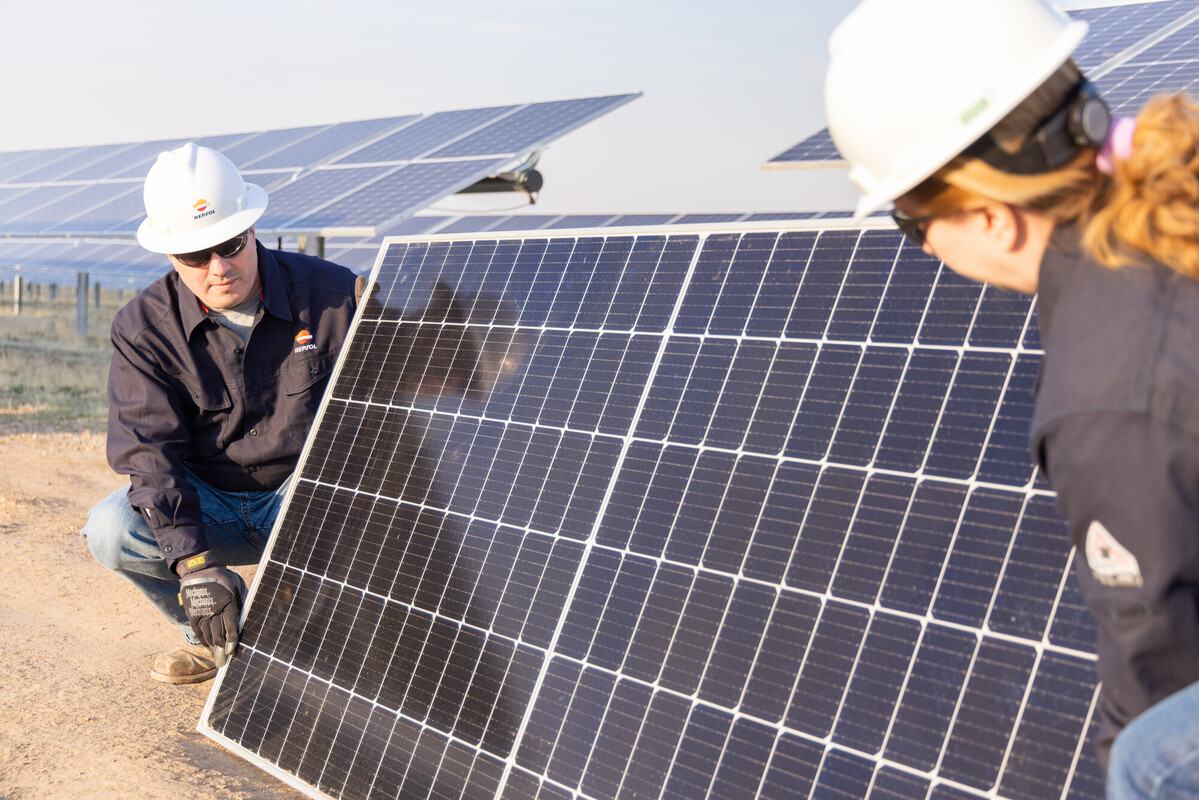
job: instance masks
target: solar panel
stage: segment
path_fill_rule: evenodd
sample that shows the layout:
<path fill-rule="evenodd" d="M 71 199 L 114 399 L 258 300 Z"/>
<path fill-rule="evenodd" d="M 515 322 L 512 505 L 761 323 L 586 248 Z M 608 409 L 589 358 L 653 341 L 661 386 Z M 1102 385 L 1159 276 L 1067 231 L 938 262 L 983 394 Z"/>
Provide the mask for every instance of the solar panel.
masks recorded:
<path fill-rule="evenodd" d="M 5 181 L 23 183 L 25 175 L 33 174 L 59 163 L 66 163 L 77 157 L 87 149 L 81 148 L 60 148 L 35 152 L 28 158 L 14 161 L 10 166 Z"/>
<path fill-rule="evenodd" d="M 1076 62 L 1087 73 L 1093 72 L 1194 10 L 1194 3 L 1189 0 L 1166 0 L 1162 2 L 1137 3 L 1071 11 L 1070 16 L 1088 22 L 1091 27 L 1088 35 L 1074 56 Z"/>
<path fill-rule="evenodd" d="M 246 169 L 251 164 L 271 154 L 297 144 L 325 129 L 329 126 L 318 125 L 261 132 L 222 151 L 240 169 Z"/>
<path fill-rule="evenodd" d="M 419 162 L 398 167 L 371 183 L 358 187 L 350 193 L 303 216 L 284 223 L 282 227 L 305 229 L 332 227 L 372 226 L 394 224 L 440 198 L 453 194 L 499 171 L 507 159 L 472 159 L 459 161 Z"/>
<path fill-rule="evenodd" d="M 411 124 L 418 116 L 409 116 L 361 121 L 332 125 L 316 134 L 246 164 L 246 169 L 293 168 L 304 168 L 325 162 L 333 156 L 373 139 L 384 133 Z"/>
<path fill-rule="evenodd" d="M 398 162 L 418 158 L 444 144 L 474 131 L 498 118 L 515 110 L 519 106 L 504 106 L 443 112 L 431 115 L 414 124 L 339 159 L 336 163 Z"/>
<path fill-rule="evenodd" d="M 1199 21 L 1190 23 L 1162 41 L 1130 59 L 1128 63 L 1110 71 L 1098 81 L 1099 88 L 1117 113 L 1133 114 L 1152 96 L 1163 93 L 1194 92 L 1199 85 Z"/>
<path fill-rule="evenodd" d="M 154 141 L 134 144 L 88 164 L 72 172 L 61 174 L 57 180 L 68 181 L 93 180 L 110 177 L 126 177 L 132 179 L 140 179 L 144 175 L 159 153 L 182 145 L 186 139 Z"/>
<path fill-rule="evenodd" d="M 1090 747 L 1095 702 L 1094 631 L 1077 598 L 1066 532 L 1021 443 L 1031 410 L 1028 392 L 1042 352 L 1024 345 L 1036 323 L 1029 299 L 979 288 L 944 270 L 881 221 L 863 229 L 803 221 L 528 234 L 465 234 L 388 241 L 372 273 L 372 292 L 351 333 L 252 591 L 239 654 L 213 687 L 200 730 L 313 797 L 880 797 L 1099 797 L 1101 789 Z"/>
<path fill-rule="evenodd" d="M 1193 0 L 1163 0 L 1159 2 L 1147 2 L 1069 11 L 1070 16 L 1086 21 L 1090 26 L 1088 34 L 1074 55 L 1074 59 L 1089 77 L 1096 79 L 1101 90 L 1117 112 L 1132 113 L 1153 94 L 1163 92 L 1191 91 L 1199 80 L 1199 54 L 1191 33 L 1170 37 L 1167 47 L 1152 47 L 1149 53 L 1140 52 L 1143 46 L 1180 25 L 1199 16 Z M 803 140 L 770 160 L 766 165 L 808 167 L 839 166 L 844 163 L 828 132 L 824 129 Z M 1119 66 L 1126 63 L 1156 64 L 1135 69 Z M 1194 62 L 1187 64 L 1171 63 L 1184 56 Z"/>
<path fill-rule="evenodd" d="M 123 183 L 119 184 L 101 184 L 118 189 L 109 200 L 95 205 L 75 214 L 57 213 L 53 216 L 46 215 L 40 230 L 51 235 L 82 235 L 125 232 L 132 237 L 145 213 L 143 195 L 140 183 Z"/>
<path fill-rule="evenodd" d="M 96 162 L 119 154 L 129 148 L 128 144 L 98 146 L 79 149 L 67 157 L 54 160 L 34 170 L 20 173 L 17 178 L 20 182 L 35 183 L 54 180 L 88 166 Z"/>
<path fill-rule="evenodd" d="M 52 229 L 64 222 L 80 217 L 98 222 L 103 220 L 114 224 L 125 219 L 113 220 L 112 215 L 104 212 L 93 215 L 93 210 L 103 209 L 128 209 L 134 202 L 143 215 L 142 193 L 138 184 L 126 183 L 113 184 L 105 183 L 80 186 L 47 187 L 46 192 L 61 195 L 51 202 L 23 211 L 11 205 L 0 207 L 0 232 L 12 234 L 28 233 L 33 234 Z M 107 225 L 99 231 L 107 230 Z"/>
<path fill-rule="evenodd" d="M 447 158 L 494 155 L 522 152 L 535 148 L 550 138 L 567 132 L 630 101 L 633 95 L 614 95 L 576 100 L 556 101 L 530 104 L 468 135 L 458 139 L 431 154 L 429 158 Z"/>
<path fill-rule="evenodd" d="M 27 160 L 37 155 L 37 151 L 11 151 L 0 153 L 0 181 L 22 169 L 22 163 Z"/>

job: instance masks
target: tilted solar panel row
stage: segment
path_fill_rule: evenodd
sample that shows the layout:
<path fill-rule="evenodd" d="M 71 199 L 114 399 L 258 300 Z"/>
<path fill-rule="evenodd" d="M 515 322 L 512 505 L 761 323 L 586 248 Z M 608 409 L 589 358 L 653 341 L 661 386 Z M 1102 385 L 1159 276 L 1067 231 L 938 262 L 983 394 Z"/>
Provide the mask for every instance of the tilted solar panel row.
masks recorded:
<path fill-rule="evenodd" d="M 798 222 L 589 235 L 465 236 L 389 242 L 374 273 L 374 292 L 353 332 L 253 593 L 240 654 L 213 689 L 202 730 L 315 797 L 796 797 L 1097 797 L 1102 791 L 1090 744 L 1095 699 L 1094 630 L 1074 583 L 1068 539 L 1026 451 L 1031 389 L 1041 356 L 1031 299 L 969 284 L 903 242 L 898 232 Z"/>
<path fill-rule="evenodd" d="M 259 227 L 263 230 L 317 230 L 394 224 L 435 200 L 478 182 L 563 134 L 634 99 L 635 95 L 610 96 L 408 116 L 331 125 L 200 138 L 197 143 L 218 148 L 236 163 L 248 179 L 263 184 L 271 194 L 271 204 Z M 143 213 L 140 183 L 159 152 L 182 143 L 182 139 L 98 147 L 0 153 L 0 236 L 132 235 Z"/>
<path fill-rule="evenodd" d="M 1199 63 L 1179 63 L 1184 58 L 1192 62 L 1199 57 L 1195 54 L 1193 22 L 1199 15 L 1193 0 L 1166 0 L 1069 11 L 1071 16 L 1089 22 L 1090 30 L 1073 59 L 1094 80 L 1117 113 L 1132 114 L 1153 95 L 1165 92 L 1192 91 L 1199 82 Z M 844 164 L 826 128 L 814 134 L 766 162 L 776 166 L 835 166 Z M 1174 34 L 1174 29 L 1185 24 L 1187 29 Z M 1161 37 L 1167 38 L 1159 45 L 1153 44 Z"/>

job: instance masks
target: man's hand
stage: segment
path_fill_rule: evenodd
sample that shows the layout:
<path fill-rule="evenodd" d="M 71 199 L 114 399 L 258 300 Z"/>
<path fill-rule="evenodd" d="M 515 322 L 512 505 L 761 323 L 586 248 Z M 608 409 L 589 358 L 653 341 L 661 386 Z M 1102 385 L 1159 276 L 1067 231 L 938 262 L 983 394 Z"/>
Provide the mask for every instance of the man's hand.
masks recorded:
<path fill-rule="evenodd" d="M 238 627 L 240 607 L 246 593 L 245 583 L 239 575 L 222 565 L 211 562 L 207 552 L 180 560 L 175 569 L 182 578 L 179 599 L 194 632 L 211 651 L 217 666 L 223 666 L 236 649 L 239 635 Z"/>

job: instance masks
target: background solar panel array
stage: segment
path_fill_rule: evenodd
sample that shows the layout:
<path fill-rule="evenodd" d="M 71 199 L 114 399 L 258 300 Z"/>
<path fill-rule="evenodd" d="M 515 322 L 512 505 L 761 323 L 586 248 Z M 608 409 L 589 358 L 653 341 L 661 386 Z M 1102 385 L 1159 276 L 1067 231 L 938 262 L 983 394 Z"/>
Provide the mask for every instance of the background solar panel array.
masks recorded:
<path fill-rule="evenodd" d="M 0 281 L 19 273 L 30 282 L 75 284 L 77 271 L 89 272 L 92 280 L 111 287 L 141 288 L 157 279 L 169 267 L 161 257 L 147 252 L 132 242 L 121 241 L 14 239 L 0 239 Z M 553 229 L 578 229 L 590 227 L 627 227 L 705 222 L 828 219 L 848 219 L 852 213 L 847 211 L 823 212 L 776 212 L 735 214 L 621 214 L 417 215 L 388 227 L 386 235 Z M 330 241 L 325 257 L 358 273 L 365 273 L 373 266 L 384 234 L 375 237 Z M 294 239 L 284 237 L 283 249 L 296 249 Z M 265 244 L 274 248 L 278 241 L 272 236 Z"/>
<path fill-rule="evenodd" d="M 633 99 L 636 95 L 610 96 L 466 110 L 202 138 L 197 143 L 221 149 L 249 179 L 267 187 L 271 203 L 257 227 L 262 232 L 331 230 L 360 227 L 394 227 L 423 207 L 498 172 L 516 158 Z M 0 234 L 10 238 L 0 241 L 0 280 L 18 273 L 36 282 L 74 281 L 74 272 L 86 270 L 102 281 L 135 287 L 148 285 L 163 272 L 163 259 L 144 253 L 129 240 L 144 214 L 141 183 L 158 153 L 182 143 L 183 139 L 121 145 L 0 153 Z"/>
<path fill-rule="evenodd" d="M 1091 750 L 1094 634 L 1072 578 L 1067 537 L 1025 451 L 1032 387 L 1041 356 L 1031 299 L 969 284 L 910 247 L 893 230 L 845 230 L 800 223 L 701 230 L 665 227 L 636 234 L 390 243 L 375 275 L 377 292 L 355 330 L 255 588 L 240 654 L 213 690 L 202 730 L 295 784 L 335 797 L 595 797 L 1095 798 L 1103 794 Z M 503 352 L 511 375 L 490 391 L 464 396 L 456 370 L 488 350 Z"/>
<path fill-rule="evenodd" d="M 1174 37 L 1169 34 L 1177 25 L 1186 24 L 1189 29 L 1199 16 L 1193 0 L 1164 0 L 1160 2 L 1148 2 L 1069 11 L 1071 16 L 1089 22 L 1089 33 L 1073 58 L 1090 78 L 1096 79 L 1104 95 L 1118 112 L 1133 113 L 1154 93 L 1190 90 L 1199 82 L 1199 65 L 1195 45 L 1191 42 L 1194 32 Z M 839 166 L 843 161 L 825 128 L 769 160 L 768 165 L 785 166 Z M 1140 51 L 1164 35 L 1169 36 L 1173 44 L 1164 48 L 1153 46 Z"/>

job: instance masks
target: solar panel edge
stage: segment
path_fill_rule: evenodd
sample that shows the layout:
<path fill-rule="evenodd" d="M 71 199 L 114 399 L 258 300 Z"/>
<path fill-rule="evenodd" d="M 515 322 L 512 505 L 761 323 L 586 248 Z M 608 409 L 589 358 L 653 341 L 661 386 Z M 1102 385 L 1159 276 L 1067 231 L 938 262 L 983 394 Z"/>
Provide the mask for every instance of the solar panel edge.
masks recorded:
<path fill-rule="evenodd" d="M 579 228 L 534 228 L 527 230 L 496 230 L 417 234 L 385 237 L 381 246 L 427 242 L 446 242 L 484 240 L 552 239 L 625 236 L 678 236 L 710 233 L 714 235 L 778 231 L 783 232 L 866 231 L 873 230 L 896 231 L 895 225 L 889 218 L 873 217 L 858 223 L 842 218 L 721 222 L 717 223 L 669 223 L 641 226 L 622 226 Z"/>

